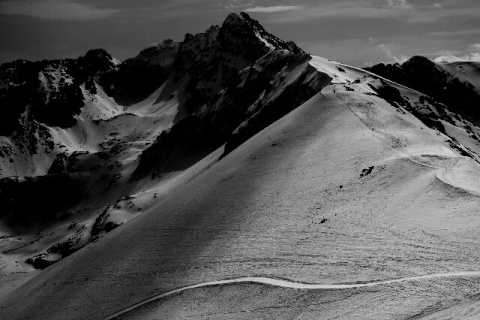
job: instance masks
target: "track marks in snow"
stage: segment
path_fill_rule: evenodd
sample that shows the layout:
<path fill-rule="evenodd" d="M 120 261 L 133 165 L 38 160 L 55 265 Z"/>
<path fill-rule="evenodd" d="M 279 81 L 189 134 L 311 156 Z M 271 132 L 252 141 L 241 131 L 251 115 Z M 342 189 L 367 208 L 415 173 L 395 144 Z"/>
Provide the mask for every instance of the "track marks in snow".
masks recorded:
<path fill-rule="evenodd" d="M 421 155 L 419 156 L 414 156 L 408 157 L 408 160 L 420 165 L 434 169 L 436 169 L 436 177 L 440 182 L 464 192 L 468 193 L 474 196 L 480 197 L 480 177 L 478 164 L 471 159 L 464 157 L 448 157 L 436 155 Z"/>
<path fill-rule="evenodd" d="M 207 282 L 180 288 L 163 293 L 133 305 L 105 318 L 104 320 L 109 320 L 117 318 L 135 309 L 153 302 L 162 299 L 191 290 L 208 287 L 229 285 L 234 284 L 258 284 L 278 287 L 291 289 L 308 290 L 344 290 L 380 286 L 404 282 L 408 282 L 440 278 L 461 277 L 476 277 L 480 276 L 480 271 L 467 271 L 463 272 L 443 273 L 389 280 L 349 284 L 316 284 L 296 282 L 289 280 L 264 277 L 246 277 L 224 280 Z"/>

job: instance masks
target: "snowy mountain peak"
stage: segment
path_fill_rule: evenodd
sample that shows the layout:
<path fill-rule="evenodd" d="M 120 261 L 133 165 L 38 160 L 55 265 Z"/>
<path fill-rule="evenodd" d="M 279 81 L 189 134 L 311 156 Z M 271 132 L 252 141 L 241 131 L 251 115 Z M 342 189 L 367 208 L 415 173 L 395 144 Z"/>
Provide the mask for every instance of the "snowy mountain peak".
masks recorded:
<path fill-rule="evenodd" d="M 451 67 L 437 63 L 423 56 L 415 56 L 400 65 L 398 64 L 379 64 L 367 69 L 388 79 L 416 90 L 431 97 L 437 101 L 446 105 L 453 111 L 463 116 L 468 120 L 480 126 L 480 110 L 474 107 L 480 104 L 480 82 L 478 78 L 479 73 L 472 69 L 465 69 L 467 73 L 460 73 L 455 67 Z"/>
<path fill-rule="evenodd" d="M 234 40 L 246 42 L 250 41 L 252 46 L 256 42 L 261 44 L 263 50 L 266 52 L 274 50 L 284 50 L 295 51 L 295 53 L 304 52 L 291 42 L 286 42 L 269 33 L 262 27 L 258 21 L 252 18 L 247 13 L 241 12 L 243 13 L 233 13 L 229 14 L 222 25 L 219 34 L 220 40 L 236 42 Z"/>
<path fill-rule="evenodd" d="M 102 48 L 96 48 L 98 49 L 94 49 L 87 51 L 87 52 L 84 56 L 79 58 L 80 60 L 83 59 L 87 61 L 92 61 L 96 60 L 105 61 L 111 62 L 114 65 L 118 64 L 119 60 L 115 58 L 112 57 L 107 51 Z"/>
<path fill-rule="evenodd" d="M 250 29 L 252 28 L 258 30 L 264 30 L 263 26 L 261 26 L 259 22 L 256 20 L 252 18 L 246 13 L 243 12 L 239 13 L 233 12 L 228 15 L 224 21 L 221 28 L 243 29 L 242 28 L 246 29 Z"/>
<path fill-rule="evenodd" d="M 113 57 L 106 51 L 102 47 L 97 49 L 89 50 L 84 56 L 80 57 L 76 60 L 76 64 L 86 73 L 89 75 L 94 75 L 100 72 L 104 72 L 113 68 L 120 64 L 120 60 Z"/>
<path fill-rule="evenodd" d="M 456 62 L 437 62 L 439 65 L 441 67 L 453 76 L 459 78 L 461 81 L 469 83 L 474 86 L 476 90 L 480 93 L 480 62 L 466 61 L 458 61 Z"/>
<path fill-rule="evenodd" d="M 252 18 L 245 12 L 237 13 L 233 12 L 228 15 L 224 21 L 222 25 L 222 29 L 253 29 L 256 31 L 261 31 L 266 32 L 262 25 L 256 20 Z"/>
<path fill-rule="evenodd" d="M 413 70 L 414 69 L 424 70 L 427 71 L 427 70 L 431 72 L 433 71 L 437 73 L 438 73 L 437 76 L 441 76 L 440 74 L 445 74 L 443 75 L 447 76 L 446 74 L 436 63 L 429 59 L 425 57 L 421 56 L 413 56 L 413 57 L 403 63 L 402 66 L 404 68 Z"/>
<path fill-rule="evenodd" d="M 169 48 L 173 48 L 177 46 L 178 44 L 177 42 L 171 39 L 166 39 L 166 40 L 155 42 L 149 45 L 142 50 L 141 49 L 140 54 L 150 51 L 164 50 L 165 49 Z"/>
<path fill-rule="evenodd" d="M 163 41 L 154 43 L 151 44 L 142 50 L 134 59 L 137 63 L 141 61 L 145 62 L 151 65 L 158 65 L 163 67 L 172 66 L 179 48 L 179 43 L 170 39 L 168 39 Z"/>
<path fill-rule="evenodd" d="M 465 199 L 431 205 L 430 218 L 417 231 L 393 239 L 400 245 L 426 235 L 425 245 L 431 246 L 432 238 L 423 231 L 434 221 L 444 220 L 440 233 L 446 235 L 453 222 L 449 209 L 439 218 L 440 208 L 467 206 L 464 223 L 477 216 L 480 189 L 477 165 L 480 160 L 480 129 L 451 110 L 480 121 L 480 115 L 467 107 L 479 105 L 476 93 L 455 78 L 453 71 L 473 83 L 480 78 L 476 65 L 452 66 L 451 72 L 423 57 L 415 57 L 403 64 L 373 66 L 372 71 L 382 76 L 305 53 L 292 42 L 286 42 L 269 33 L 246 13 L 231 13 L 222 24 L 196 34 L 186 34 L 183 41 L 163 40 L 144 47 L 137 55 L 120 63 L 103 49 L 90 50 L 81 58 L 35 62 L 18 61 L 0 66 L 0 284 L 0 309 L 4 318 L 77 319 L 104 318 L 132 303 L 132 298 L 145 301 L 149 292 L 169 291 L 167 287 L 154 289 L 168 278 L 175 287 L 207 274 L 231 276 L 227 266 L 239 263 L 241 275 L 252 266 L 256 274 L 277 273 L 275 263 L 305 271 L 305 264 L 324 268 L 325 250 L 331 250 L 333 282 L 365 281 L 358 267 L 350 268 L 351 255 L 364 235 L 390 231 L 380 243 L 376 237 L 357 258 L 363 268 L 372 247 L 398 236 L 392 222 L 401 227 L 408 216 L 416 227 L 429 203 L 457 194 Z M 24 274 L 32 279 L 12 289 L 4 277 Z M 397 278 L 397 262 L 411 263 L 409 256 L 394 257 L 388 278 Z M 374 258 L 371 279 L 387 276 Z M 353 244 L 343 253 L 333 246 L 338 237 L 343 245 Z M 414 267 L 430 269 L 431 253 L 427 252 L 428 259 Z M 72 298 L 71 292 L 92 293 L 86 304 L 81 293 Z M 29 276 L 26 272 L 49 267 L 48 271 Z M 207 269 L 216 261 L 224 261 L 217 270 Z M 118 285 L 120 278 L 131 279 L 124 288 Z M 472 250 L 455 259 L 477 252 L 478 245 L 471 245 Z M 284 253 L 297 260 L 285 265 Z M 442 262 L 446 248 L 434 259 Z M 248 260 L 228 255 L 248 254 Z M 471 240 L 479 228 L 472 224 Z M 206 262 L 200 269 L 189 263 Z M 264 243 L 275 248 L 263 251 Z M 310 273 L 317 276 L 323 270 L 317 269 Z"/>
<path fill-rule="evenodd" d="M 420 64 L 433 65 L 434 63 L 434 62 L 427 58 L 423 56 L 418 56 L 418 55 L 412 57 L 405 62 L 403 63 L 406 64 Z"/>
<path fill-rule="evenodd" d="M 73 319 L 152 318 L 167 314 L 177 318 L 199 318 L 199 314 L 236 317 L 241 313 L 260 319 L 266 310 L 271 317 L 339 318 L 350 304 L 364 317 L 372 298 L 370 289 L 364 299 L 358 287 L 375 285 L 375 297 L 388 303 L 387 312 L 411 316 L 451 302 L 433 299 L 453 293 L 456 301 L 475 295 L 477 289 L 470 280 L 432 279 L 431 287 L 420 274 L 435 278 L 447 269 L 471 270 L 478 265 L 478 212 L 480 188 L 480 129 L 451 110 L 458 110 L 475 119 L 475 114 L 466 107 L 479 105 L 474 91 L 455 77 L 473 82 L 480 79 L 476 65 L 452 65 L 449 70 L 422 57 L 415 57 L 404 64 L 373 66 L 383 78 L 362 70 L 305 53 L 293 43 L 279 40 L 246 14 L 230 14 L 223 24 L 194 35 L 186 34 L 182 42 L 167 40 L 150 44 L 134 57 L 119 64 L 103 49 L 92 50 L 78 59 L 13 63 L 0 66 L 0 311 L 7 319 Z M 251 274 L 294 279 L 300 285 L 317 282 L 340 283 L 341 290 L 326 290 L 309 297 L 309 289 L 268 292 L 270 286 L 220 288 L 208 281 Z M 332 308 L 297 308 L 302 303 L 322 303 L 333 300 Z M 402 308 L 391 305 L 391 291 L 401 296 Z M 403 283 L 399 286 L 370 282 L 381 278 Z M 410 310 L 403 308 L 405 296 L 416 306 Z M 441 290 L 425 298 L 425 289 Z M 405 86 L 384 79 L 391 76 Z M 450 282 L 452 291 L 439 288 Z M 192 291 L 181 295 L 178 288 Z M 355 302 L 349 300 L 351 288 Z"/>

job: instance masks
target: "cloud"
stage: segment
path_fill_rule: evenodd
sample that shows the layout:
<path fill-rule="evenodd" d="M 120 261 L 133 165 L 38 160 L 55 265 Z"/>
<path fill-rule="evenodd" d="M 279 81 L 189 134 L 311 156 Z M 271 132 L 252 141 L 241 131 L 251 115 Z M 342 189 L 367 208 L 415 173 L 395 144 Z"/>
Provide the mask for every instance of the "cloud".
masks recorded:
<path fill-rule="evenodd" d="M 480 62 L 480 43 L 471 45 L 466 51 L 462 52 L 458 52 L 446 51 L 441 53 L 442 55 L 434 59 L 434 61 L 442 63 L 457 62 L 461 61 Z"/>
<path fill-rule="evenodd" d="M 51 20 L 59 20 L 80 21 L 106 18 L 113 15 L 119 11 L 118 9 L 113 9 L 97 8 L 93 6 L 76 2 L 76 0 L 10 0 L 0 2 L 0 15 L 19 15 Z"/>
<path fill-rule="evenodd" d="M 449 29 L 448 31 L 438 31 L 429 33 L 428 35 L 433 36 L 447 36 L 445 37 L 456 36 L 474 35 L 478 35 L 480 33 L 480 29 L 467 29 L 453 30 Z"/>
<path fill-rule="evenodd" d="M 452 0 L 445 2 L 425 3 L 415 2 L 415 5 L 408 0 L 339 0 L 335 1 L 324 1 L 310 4 L 306 4 L 287 14 L 275 18 L 275 21 L 282 22 L 294 22 L 336 18 L 353 19 L 394 19 L 410 23 L 433 23 L 447 19 L 453 19 L 480 18 L 480 3 L 474 3 L 469 0 Z"/>
<path fill-rule="evenodd" d="M 277 19 L 279 21 L 288 21 L 292 22 L 313 20 L 325 18 L 349 18 L 372 19 L 380 19 L 401 17 L 411 13 L 414 7 L 405 0 L 388 0 L 380 2 L 372 0 L 339 0 L 337 1 L 322 2 L 310 5 L 306 5 L 301 7 L 296 7 L 297 10 L 293 11 L 286 15 Z"/>
<path fill-rule="evenodd" d="M 393 9 L 410 10 L 414 8 L 407 0 L 386 0 L 387 4 L 386 5 L 387 8 Z"/>
<path fill-rule="evenodd" d="M 276 6 L 264 7 L 256 6 L 258 7 L 247 8 L 243 10 L 244 12 L 257 13 L 273 13 L 289 11 L 293 10 L 297 10 L 301 8 L 300 6 Z"/>
<path fill-rule="evenodd" d="M 393 54 L 393 50 L 391 46 L 386 44 L 381 44 L 377 46 L 377 49 L 381 50 L 391 61 L 398 63 L 402 63 L 409 59 L 407 58 L 409 57 L 402 55 L 398 56 Z"/>

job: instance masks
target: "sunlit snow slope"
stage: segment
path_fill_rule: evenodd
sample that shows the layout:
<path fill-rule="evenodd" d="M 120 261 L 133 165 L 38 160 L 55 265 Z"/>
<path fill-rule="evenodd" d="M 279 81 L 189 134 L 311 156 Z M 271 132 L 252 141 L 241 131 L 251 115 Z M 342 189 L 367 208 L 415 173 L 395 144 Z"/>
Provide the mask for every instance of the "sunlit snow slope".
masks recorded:
<path fill-rule="evenodd" d="M 184 184 L 268 125 L 302 104 L 330 83 L 331 77 L 309 65 L 310 56 L 290 42 L 285 42 L 266 32 L 260 24 L 245 14 L 230 14 L 221 26 L 214 26 L 196 35 L 187 34 L 182 42 L 167 40 L 149 45 L 135 57 L 120 63 L 103 50 L 93 50 L 78 59 L 31 62 L 20 60 L 0 66 L 0 106 L 5 116 L 0 119 L 0 244 L 0 275 L 8 275 L 45 268 L 96 241 L 112 230 L 152 207 L 170 191 Z M 223 150 L 210 154 L 225 145 Z"/>
<path fill-rule="evenodd" d="M 275 319 L 305 318 L 316 319 L 406 319 L 426 317 L 448 307 L 451 313 L 458 318 L 467 311 L 460 301 L 474 305 L 480 277 L 461 271 L 477 271 L 480 260 L 479 246 L 480 166 L 478 162 L 479 146 L 466 127 L 477 133 L 477 128 L 439 104 L 431 104 L 423 94 L 390 82 L 375 75 L 313 56 L 308 65 L 332 78 L 331 83 L 300 106 L 262 130 L 226 155 L 222 146 L 199 162 L 158 189 L 158 197 L 145 212 L 107 234 L 104 238 L 39 272 L 4 278 L 0 298 L 0 314 L 16 319 L 103 319 L 134 304 L 174 289 L 210 281 L 252 276 L 288 279 L 299 282 L 325 284 L 368 282 L 454 272 L 459 276 L 433 277 L 362 288 L 328 289 L 295 289 L 244 283 L 193 289 L 155 301 L 121 315 L 122 319 L 180 319 L 189 318 L 214 319 L 264 318 Z M 191 181 L 181 184 L 177 182 L 188 177 Z"/>
<path fill-rule="evenodd" d="M 94 106 L 113 114 L 102 120 L 82 122 L 89 103 L 83 105 L 75 126 L 55 131 L 68 133 L 91 126 L 114 133 L 103 151 L 94 149 L 68 158 L 56 177 L 68 177 L 88 187 L 85 198 L 48 225 L 22 225 L 22 229 L 7 219 L 4 228 L 10 234 L 1 238 L 3 267 L 0 282 L 0 317 L 7 319 L 266 319 L 444 319 L 474 319 L 478 314 L 480 222 L 480 129 L 434 98 L 366 71 L 307 54 L 300 49 L 269 34 L 245 14 L 231 14 L 221 27 L 211 27 L 205 34 L 187 35 L 181 45 L 167 40 L 144 49 L 138 57 L 95 77 Z M 149 73 L 150 88 L 131 88 L 136 70 Z M 32 179 L 15 175 L 20 185 Z M 234 281 L 251 277 L 265 281 Z M 104 181 L 101 174 L 114 176 Z M 26 264 L 25 257 L 36 257 Z"/>

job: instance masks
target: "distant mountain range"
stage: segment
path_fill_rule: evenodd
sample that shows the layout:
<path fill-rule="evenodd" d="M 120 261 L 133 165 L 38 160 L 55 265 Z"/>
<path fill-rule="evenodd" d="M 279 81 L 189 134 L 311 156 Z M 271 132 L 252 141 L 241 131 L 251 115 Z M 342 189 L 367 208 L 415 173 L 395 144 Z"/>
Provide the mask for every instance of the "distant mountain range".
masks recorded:
<path fill-rule="evenodd" d="M 182 42 L 167 40 L 149 45 L 136 56 L 121 62 L 102 49 L 90 50 L 81 58 L 33 62 L 18 60 L 0 65 L 0 276 L 0 313 L 11 319 L 101 319 L 157 294 L 192 284 L 243 276 L 266 276 L 295 279 L 301 282 L 360 283 L 376 280 L 471 269 L 478 265 L 477 231 L 480 183 L 480 63 L 466 62 L 440 64 L 423 57 L 414 57 L 402 64 L 380 64 L 363 70 L 308 54 L 292 42 L 286 42 L 267 32 L 258 22 L 244 13 L 231 13 L 222 24 L 195 35 L 187 34 Z M 428 300 L 413 293 L 396 311 L 409 316 L 435 305 L 448 305 L 447 298 Z M 165 318 L 200 317 L 202 312 L 188 296 L 175 307 L 160 305 L 158 313 L 173 315 Z M 278 319 L 302 315 L 306 310 L 287 308 L 288 312 L 272 316 Z M 389 311 L 387 304 L 378 304 L 379 315 Z M 176 313 L 182 303 L 189 303 L 185 313 Z M 378 295 L 396 295 L 392 291 L 378 290 Z M 229 313 L 227 304 L 219 303 L 218 309 Z M 328 315 L 342 317 L 333 308 Z M 319 317 L 313 309 L 306 316 Z M 344 308 L 353 308 L 356 303 L 346 303 Z M 243 307 L 251 311 L 253 301 Z M 242 289 L 238 295 L 249 297 Z M 474 291 L 465 289 L 465 297 Z"/>
<path fill-rule="evenodd" d="M 459 114 L 476 125 L 480 125 L 480 87 L 480 63 L 476 62 L 467 62 L 437 63 L 421 56 L 415 56 L 402 64 L 379 64 L 366 69 L 390 80 L 421 92 L 442 103 L 448 106 L 450 110 Z"/>

